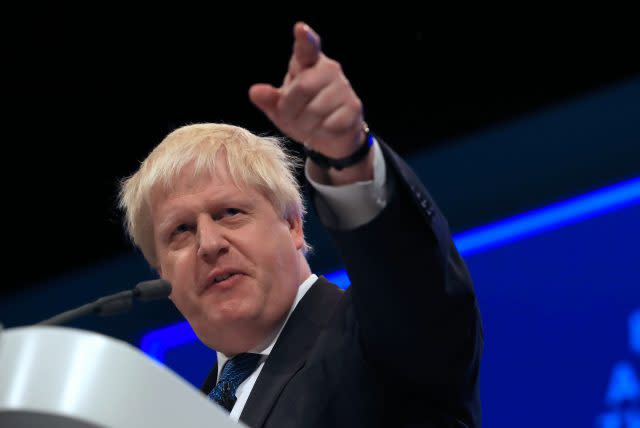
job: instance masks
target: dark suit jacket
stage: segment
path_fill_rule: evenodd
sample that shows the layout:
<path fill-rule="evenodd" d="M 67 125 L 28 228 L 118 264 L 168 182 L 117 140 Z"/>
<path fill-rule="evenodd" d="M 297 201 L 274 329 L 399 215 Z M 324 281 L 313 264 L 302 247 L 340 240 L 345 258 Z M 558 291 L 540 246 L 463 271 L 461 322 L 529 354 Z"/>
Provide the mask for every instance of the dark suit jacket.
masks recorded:
<path fill-rule="evenodd" d="M 478 374 L 483 343 L 480 317 L 468 272 L 452 242 L 446 221 L 421 183 L 405 163 L 392 151 L 382 143 L 390 181 L 393 186 L 391 198 L 384 210 L 372 221 L 354 230 L 330 230 L 345 264 L 352 285 L 345 293 L 321 276 L 306 294 L 293 312 L 266 362 L 246 404 L 240 420 L 253 427 L 480 427 L 480 407 L 478 391 Z M 215 366 L 201 390 L 207 394 L 215 384 L 217 370 Z M 324 210 L 320 198 L 315 198 L 316 209 Z"/>

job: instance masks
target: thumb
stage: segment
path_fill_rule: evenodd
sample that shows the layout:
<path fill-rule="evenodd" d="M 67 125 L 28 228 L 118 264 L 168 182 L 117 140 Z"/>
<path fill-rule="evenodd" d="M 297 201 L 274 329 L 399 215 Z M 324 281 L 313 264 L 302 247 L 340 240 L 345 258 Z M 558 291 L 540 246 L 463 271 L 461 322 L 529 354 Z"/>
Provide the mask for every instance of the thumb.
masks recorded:
<path fill-rule="evenodd" d="M 276 111 L 277 104 L 280 97 L 280 93 L 278 89 L 268 84 L 263 84 L 261 83 L 252 85 L 249 90 L 249 97 L 253 104 L 261 110 L 273 121 Z"/>

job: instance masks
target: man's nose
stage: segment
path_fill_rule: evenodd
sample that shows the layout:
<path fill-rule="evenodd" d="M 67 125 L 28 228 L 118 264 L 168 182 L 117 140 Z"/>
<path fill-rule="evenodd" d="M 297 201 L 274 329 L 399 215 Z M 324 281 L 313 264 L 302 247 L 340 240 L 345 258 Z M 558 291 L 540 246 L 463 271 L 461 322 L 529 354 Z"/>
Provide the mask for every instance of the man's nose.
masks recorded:
<path fill-rule="evenodd" d="M 223 233 L 223 228 L 218 224 L 209 216 L 203 215 L 198 219 L 197 230 L 197 234 L 198 248 L 197 252 L 198 256 L 206 260 L 212 260 L 228 250 L 229 244 Z"/>

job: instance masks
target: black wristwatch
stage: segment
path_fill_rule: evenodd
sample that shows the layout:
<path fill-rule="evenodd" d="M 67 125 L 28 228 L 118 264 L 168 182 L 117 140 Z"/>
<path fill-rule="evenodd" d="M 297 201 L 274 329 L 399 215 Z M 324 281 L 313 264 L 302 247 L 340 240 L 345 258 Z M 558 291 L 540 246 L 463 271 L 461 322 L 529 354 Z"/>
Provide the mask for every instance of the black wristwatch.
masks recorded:
<path fill-rule="evenodd" d="M 363 159 L 368 153 L 373 143 L 373 136 L 365 122 L 362 127 L 365 132 L 365 142 L 352 154 L 346 157 L 337 159 L 328 157 L 303 145 L 306 155 L 317 165 L 323 169 L 328 169 L 333 168 L 337 170 L 341 170 L 357 163 Z"/>

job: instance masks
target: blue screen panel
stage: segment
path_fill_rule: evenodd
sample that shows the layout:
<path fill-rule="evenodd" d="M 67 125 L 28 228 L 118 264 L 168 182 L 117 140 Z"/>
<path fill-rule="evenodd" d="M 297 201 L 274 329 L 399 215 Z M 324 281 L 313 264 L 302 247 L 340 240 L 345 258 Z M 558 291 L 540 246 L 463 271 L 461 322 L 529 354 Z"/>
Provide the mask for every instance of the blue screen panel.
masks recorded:
<path fill-rule="evenodd" d="M 640 178 L 456 235 L 454 239 L 468 265 L 474 280 L 483 319 L 485 335 L 485 350 L 481 373 L 481 388 L 484 425 L 494 427 L 551 427 L 582 426 L 611 427 L 634 426 L 639 422 L 640 383 L 638 379 L 640 347 Z M 182 323 L 148 333 L 141 344 L 142 350 L 170 367 L 196 385 L 200 384 L 215 359 L 215 353 L 198 343 L 188 324 Z M 347 288 L 350 281 L 343 269 L 325 275 L 341 286 Z"/>

